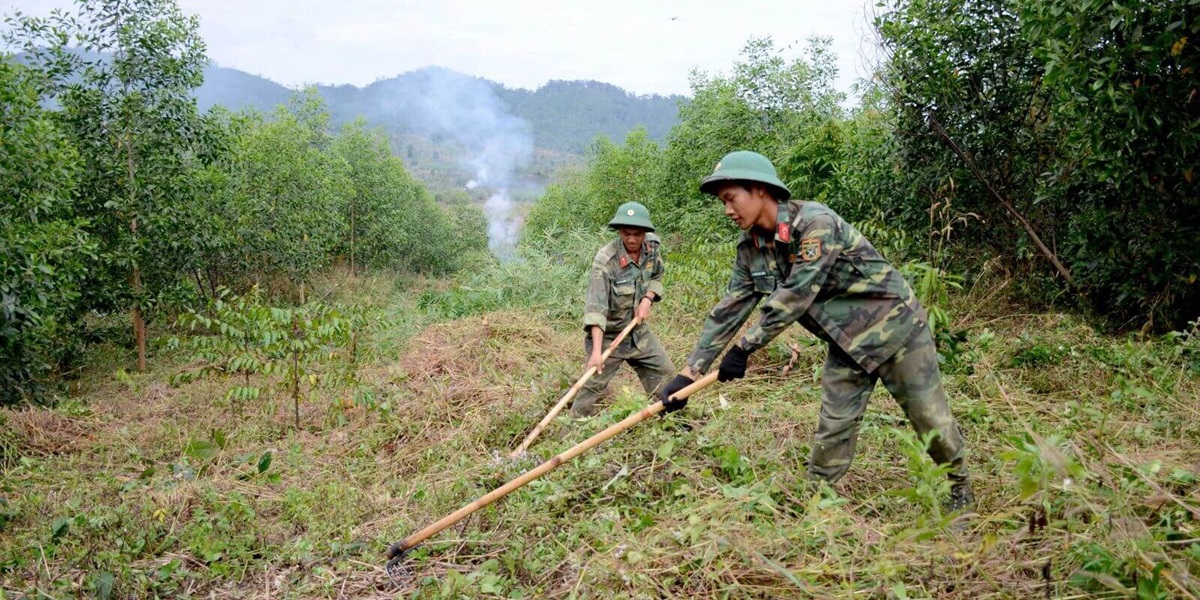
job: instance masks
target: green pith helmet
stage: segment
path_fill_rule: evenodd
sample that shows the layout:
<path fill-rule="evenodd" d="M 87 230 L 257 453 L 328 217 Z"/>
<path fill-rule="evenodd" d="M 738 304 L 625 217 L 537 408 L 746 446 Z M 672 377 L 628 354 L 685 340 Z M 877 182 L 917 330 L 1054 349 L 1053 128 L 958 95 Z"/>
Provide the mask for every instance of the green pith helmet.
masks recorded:
<path fill-rule="evenodd" d="M 735 151 L 724 156 L 714 169 L 713 173 L 704 179 L 699 188 L 704 193 L 716 195 L 716 190 L 723 182 L 742 181 L 762 183 L 770 187 L 776 200 L 785 201 L 791 198 L 790 190 L 779 180 L 775 168 L 768 158 L 758 153 L 749 151 Z"/>
<path fill-rule="evenodd" d="M 614 230 L 620 227 L 635 227 L 644 229 L 650 232 L 654 232 L 655 228 L 650 219 L 648 209 L 640 203 L 634 202 L 628 202 L 621 205 L 617 210 L 614 216 L 607 225 Z"/>

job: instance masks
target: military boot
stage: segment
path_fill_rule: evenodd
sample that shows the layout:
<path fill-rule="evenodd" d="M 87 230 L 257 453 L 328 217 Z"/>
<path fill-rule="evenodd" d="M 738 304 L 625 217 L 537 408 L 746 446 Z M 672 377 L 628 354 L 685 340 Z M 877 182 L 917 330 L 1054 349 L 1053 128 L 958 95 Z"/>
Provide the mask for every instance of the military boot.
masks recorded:
<path fill-rule="evenodd" d="M 953 484 L 950 495 L 946 507 L 948 513 L 955 514 L 964 514 L 974 512 L 976 501 L 969 482 L 964 481 Z"/>
<path fill-rule="evenodd" d="M 599 413 L 599 409 L 596 405 L 597 401 L 597 397 L 590 395 L 586 398 L 581 398 L 577 397 L 572 404 L 569 411 L 569 419 L 578 422 L 585 422 L 593 418 Z"/>
<path fill-rule="evenodd" d="M 594 404 L 581 405 L 575 404 L 570 409 L 568 418 L 572 421 L 581 423 L 592 420 L 599 412 Z"/>

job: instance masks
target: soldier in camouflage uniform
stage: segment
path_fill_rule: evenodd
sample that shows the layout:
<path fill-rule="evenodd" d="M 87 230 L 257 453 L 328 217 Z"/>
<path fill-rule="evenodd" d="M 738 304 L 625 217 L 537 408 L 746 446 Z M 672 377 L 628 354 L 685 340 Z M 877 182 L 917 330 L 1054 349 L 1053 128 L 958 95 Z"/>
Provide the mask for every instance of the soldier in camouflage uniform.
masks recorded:
<path fill-rule="evenodd" d="M 793 200 L 768 159 L 753 151 L 727 154 L 701 185 L 701 191 L 717 196 L 725 206 L 725 213 L 743 230 L 726 295 L 711 311 L 684 371 L 665 387 L 661 394 L 667 410 L 679 410 L 687 400 L 667 401 L 668 397 L 708 370 L 716 357 L 762 301 L 761 318 L 724 357 L 718 369 L 720 382 L 744 377 L 748 355 L 765 346 L 795 321 L 828 344 L 829 350 L 822 376 L 822 402 L 809 465 L 809 477 L 834 483 L 847 472 L 853 457 L 860 423 L 869 398 L 879 379 L 897 401 L 918 434 L 937 433 L 928 451 L 937 464 L 950 464 L 952 489 L 949 507 L 955 511 L 972 508 L 974 503 L 964 458 L 964 440 L 947 403 L 926 313 L 902 275 L 888 263 L 857 230 L 828 207 L 816 202 Z"/>
<path fill-rule="evenodd" d="M 610 382 L 622 362 L 627 362 L 636 372 L 645 391 L 652 395 L 676 373 L 675 367 L 658 339 L 645 323 L 654 304 L 662 299 L 664 289 L 661 281 L 664 269 L 659 240 L 646 208 L 639 203 L 629 202 L 619 207 L 608 227 L 618 231 L 619 237 L 601 248 L 594 259 L 585 300 L 584 329 L 588 334 L 585 338 L 585 351 L 588 357 L 586 368 L 597 367 L 597 372 L 582 388 L 572 404 L 571 413 L 574 418 L 588 418 L 596 413 L 595 403 Z M 602 353 L 637 314 L 642 320 L 607 359 L 602 361 Z"/>

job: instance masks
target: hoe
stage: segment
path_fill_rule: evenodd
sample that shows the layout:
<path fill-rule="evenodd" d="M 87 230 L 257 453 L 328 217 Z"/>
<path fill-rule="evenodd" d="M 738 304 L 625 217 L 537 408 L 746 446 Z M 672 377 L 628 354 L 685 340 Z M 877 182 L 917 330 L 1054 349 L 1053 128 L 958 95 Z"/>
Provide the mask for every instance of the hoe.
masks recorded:
<path fill-rule="evenodd" d="M 386 568 L 388 574 L 395 582 L 406 570 L 403 564 L 404 558 L 423 541 L 460 521 L 474 512 L 490 504 L 620 433 L 662 412 L 665 408 L 662 402 L 655 402 L 640 411 L 631 415 L 580 443 L 544 462 L 538 466 L 404 539 L 393 544 L 387 551 L 388 562 Z M 717 380 L 718 371 L 714 371 L 672 395 L 672 399 L 684 399 L 707 387 Z"/>
<path fill-rule="evenodd" d="M 518 448 L 510 454 L 510 458 L 516 458 L 524 454 L 527 449 L 540 433 L 578 393 L 587 382 L 597 371 L 596 367 L 590 367 L 528 435 Z M 602 363 L 607 360 L 628 334 L 642 321 L 635 316 L 628 326 L 624 328 L 603 353 L 601 359 Z"/>

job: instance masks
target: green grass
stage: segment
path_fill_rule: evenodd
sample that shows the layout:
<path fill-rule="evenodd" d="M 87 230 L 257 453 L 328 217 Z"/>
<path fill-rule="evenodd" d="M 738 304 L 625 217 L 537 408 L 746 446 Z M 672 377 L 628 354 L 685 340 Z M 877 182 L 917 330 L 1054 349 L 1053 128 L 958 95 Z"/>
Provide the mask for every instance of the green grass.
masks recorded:
<path fill-rule="evenodd" d="M 385 547 L 520 474 L 529 464 L 498 458 L 517 445 L 581 369 L 582 349 L 572 294 L 581 280 L 559 281 L 523 296 L 520 290 L 585 259 L 560 257 L 528 272 L 506 264 L 455 282 L 332 277 L 314 291 L 331 301 L 356 302 L 387 323 L 363 343 L 358 378 L 375 393 L 372 402 L 356 404 L 350 387 L 319 387 L 302 406 L 300 431 L 291 427 L 290 399 L 266 395 L 241 416 L 223 398 L 231 382 L 213 378 L 172 388 L 164 382 L 188 360 L 184 354 L 159 353 L 147 374 L 119 372 L 130 357 L 118 355 L 90 369 L 76 394 L 53 409 L 0 411 L 0 597 L 186 597 L 657 598 L 661 597 L 1068 598 L 1184 598 L 1200 596 L 1200 394 L 1194 337 L 1148 340 L 1100 335 L 1077 316 L 1016 313 L 986 281 L 952 296 L 945 377 L 951 401 L 967 435 L 980 513 L 961 533 L 948 529 L 939 508 L 946 486 L 886 392 L 878 389 L 863 424 L 855 466 L 833 489 L 807 486 L 803 474 L 819 403 L 818 370 L 824 350 L 797 327 L 752 360 L 750 378 L 704 391 L 682 413 L 642 424 L 435 536 L 408 559 L 412 576 L 398 588 L 382 570 Z M 682 269 L 651 322 L 679 365 L 690 350 L 704 315 L 694 308 L 721 278 L 696 282 Z M 560 452 L 645 405 L 635 378 L 624 368 L 600 418 L 578 425 L 562 419 L 548 427 L 530 453 L 543 459 Z M 490 304 L 463 293 L 463 280 L 499 295 L 505 303 Z M 674 256 L 694 271 L 725 257 Z M 797 361 L 790 375 L 780 375 L 794 342 Z"/>

